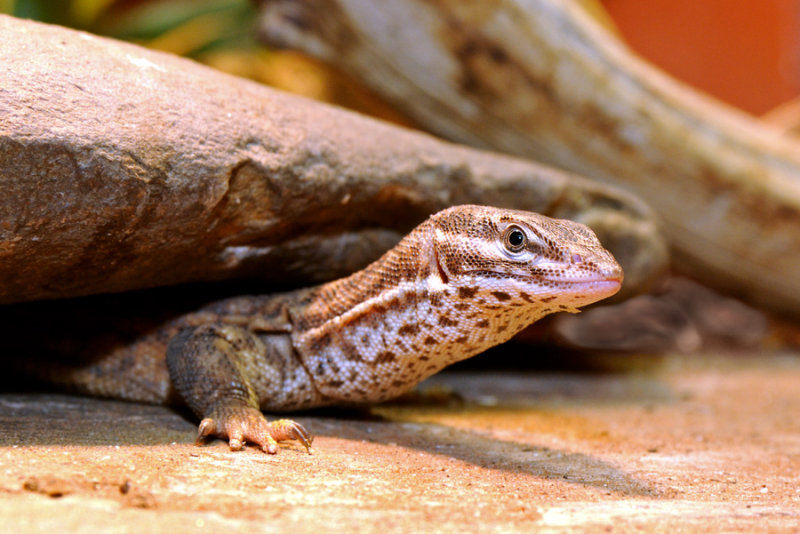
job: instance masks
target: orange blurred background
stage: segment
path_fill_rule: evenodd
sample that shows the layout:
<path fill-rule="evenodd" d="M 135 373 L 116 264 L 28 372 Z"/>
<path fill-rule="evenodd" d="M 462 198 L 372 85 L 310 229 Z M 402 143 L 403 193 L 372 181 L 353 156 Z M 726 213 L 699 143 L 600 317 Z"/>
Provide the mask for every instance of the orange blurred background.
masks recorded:
<path fill-rule="evenodd" d="M 800 94 L 800 0 L 603 0 L 602 4 L 607 10 L 625 41 L 641 56 L 682 80 L 726 102 L 758 116 Z"/>

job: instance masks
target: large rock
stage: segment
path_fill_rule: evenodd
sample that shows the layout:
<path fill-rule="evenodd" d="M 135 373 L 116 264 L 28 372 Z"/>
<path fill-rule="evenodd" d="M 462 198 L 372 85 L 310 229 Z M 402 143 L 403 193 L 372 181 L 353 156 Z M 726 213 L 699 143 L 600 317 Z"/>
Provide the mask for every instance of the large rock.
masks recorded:
<path fill-rule="evenodd" d="M 628 194 L 531 163 L 457 146 L 214 71 L 187 60 L 71 30 L 0 16 L 0 303 L 116 291 L 184 282 L 256 275 L 271 281 L 293 280 L 308 283 L 345 274 L 373 259 L 429 213 L 456 203 L 479 203 L 519 208 L 580 220 L 593 226 L 625 267 L 627 287 L 635 291 L 665 265 L 665 247 L 645 206 Z"/>

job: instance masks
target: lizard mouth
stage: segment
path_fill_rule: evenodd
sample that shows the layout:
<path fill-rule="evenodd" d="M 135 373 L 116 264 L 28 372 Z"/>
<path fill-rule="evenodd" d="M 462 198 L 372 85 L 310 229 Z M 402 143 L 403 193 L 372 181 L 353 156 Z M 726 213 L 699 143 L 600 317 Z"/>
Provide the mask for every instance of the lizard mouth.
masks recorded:
<path fill-rule="evenodd" d="M 567 286 L 578 285 L 586 285 L 588 286 L 593 285 L 613 287 L 621 287 L 623 281 L 623 277 L 613 277 L 599 276 L 597 277 L 564 279 L 562 278 L 545 278 L 545 280 L 561 285 Z"/>
<path fill-rule="evenodd" d="M 543 279 L 558 284 L 570 285 L 573 284 L 598 284 L 621 287 L 624 279 L 624 275 L 621 268 L 609 269 L 604 272 L 592 271 L 584 271 L 576 276 L 571 276 L 556 275 L 548 276 L 547 273 L 538 275 Z"/>
<path fill-rule="evenodd" d="M 552 288 L 558 288 L 569 293 L 584 293 L 588 296 L 596 296 L 597 300 L 611 296 L 617 293 L 621 288 L 624 276 L 618 272 L 612 273 L 591 273 L 586 276 L 566 278 L 555 275 L 547 276 L 518 273 L 513 278 L 516 283 L 529 286 L 541 286 L 544 281 Z M 469 271 L 469 275 L 491 278 L 501 278 L 506 277 L 508 273 L 500 273 L 483 270 Z"/>
<path fill-rule="evenodd" d="M 616 277 L 614 278 L 605 278 L 565 281 L 561 280 L 557 282 L 561 284 L 563 288 L 571 293 L 581 293 L 587 296 L 597 297 L 597 299 L 610 297 L 615 294 L 622 288 L 622 277 Z"/>

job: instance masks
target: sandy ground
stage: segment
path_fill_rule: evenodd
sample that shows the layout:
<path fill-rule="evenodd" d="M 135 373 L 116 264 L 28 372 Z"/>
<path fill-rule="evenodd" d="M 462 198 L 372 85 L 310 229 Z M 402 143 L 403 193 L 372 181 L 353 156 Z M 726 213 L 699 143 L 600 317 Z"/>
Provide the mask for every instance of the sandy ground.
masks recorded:
<path fill-rule="evenodd" d="M 289 444 L 272 457 L 252 449 L 232 454 L 220 440 L 201 447 L 193 444 L 195 425 L 191 417 L 166 408 L 62 395 L 31 393 L 0 393 L 0 532 L 229 532 L 478 532 L 647 531 L 660 532 L 755 531 L 800 532 L 800 354 L 728 357 L 668 357 L 630 371 L 592 374 L 532 370 L 516 371 L 465 370 L 438 375 L 432 383 L 455 389 L 464 401 L 438 403 L 427 397 L 423 402 L 382 406 L 363 411 L 322 411 L 295 417 L 317 435 L 312 456 Z"/>

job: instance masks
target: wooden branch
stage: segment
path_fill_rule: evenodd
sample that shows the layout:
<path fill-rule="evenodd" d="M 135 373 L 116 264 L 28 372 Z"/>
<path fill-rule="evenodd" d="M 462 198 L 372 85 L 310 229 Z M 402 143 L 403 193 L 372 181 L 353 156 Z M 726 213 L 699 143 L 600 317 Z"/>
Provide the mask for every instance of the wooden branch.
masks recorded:
<path fill-rule="evenodd" d="M 0 303 L 134 289 L 191 281 L 256 276 L 269 281 L 308 284 L 349 273 L 376 257 L 430 213 L 454 203 L 481 203 L 526 209 L 582 220 L 595 227 L 624 265 L 631 290 L 641 286 L 665 265 L 666 250 L 644 205 L 629 194 L 521 160 L 460 147 L 335 108 L 278 92 L 172 56 L 61 28 L 0 16 Z"/>
<path fill-rule="evenodd" d="M 363 0 L 264 1 L 261 29 L 267 42 L 298 48 L 331 63 L 362 79 L 426 129 L 452 140 L 547 162 L 635 192 L 656 208 L 676 258 L 674 265 L 707 283 L 747 297 L 751 301 L 800 317 L 800 147 L 751 119 L 680 85 L 635 57 L 612 36 L 596 25 L 575 3 L 556 0 L 492 0 L 472 3 L 455 0 L 396 0 L 388 3 Z"/>

